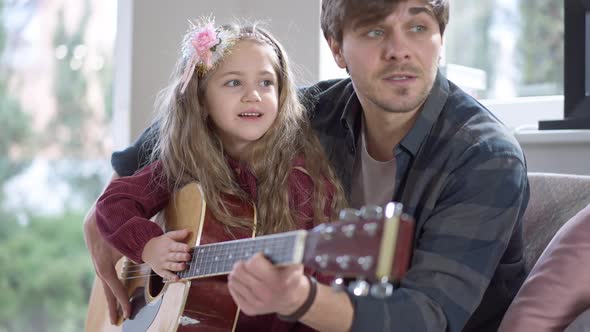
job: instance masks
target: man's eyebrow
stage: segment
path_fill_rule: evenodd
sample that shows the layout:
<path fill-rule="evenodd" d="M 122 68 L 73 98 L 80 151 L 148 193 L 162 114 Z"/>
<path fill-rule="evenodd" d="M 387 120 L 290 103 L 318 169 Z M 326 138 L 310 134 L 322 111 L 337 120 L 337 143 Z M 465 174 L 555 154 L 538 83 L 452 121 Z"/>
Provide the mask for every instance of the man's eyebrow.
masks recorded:
<path fill-rule="evenodd" d="M 356 30 L 370 25 L 374 25 L 378 24 L 384 20 L 386 16 L 382 15 L 370 15 L 372 16 L 367 16 L 361 19 L 357 19 L 352 25 L 352 30 Z"/>
<path fill-rule="evenodd" d="M 376 14 L 366 16 L 361 19 L 357 19 L 352 25 L 353 30 L 359 29 L 371 25 L 376 25 L 380 23 L 386 19 L 387 15 L 383 15 L 382 13 L 374 13 Z M 430 7 L 426 6 L 420 6 L 416 7 L 412 7 L 408 8 L 408 12 L 411 16 L 415 16 L 424 13 L 433 18 L 436 19 L 434 13 Z"/>
<path fill-rule="evenodd" d="M 409 13 L 414 16 L 422 13 L 426 13 L 428 15 L 434 18 L 436 18 L 435 17 L 434 13 L 430 7 L 423 6 L 421 7 L 410 7 L 408 10 Z"/>

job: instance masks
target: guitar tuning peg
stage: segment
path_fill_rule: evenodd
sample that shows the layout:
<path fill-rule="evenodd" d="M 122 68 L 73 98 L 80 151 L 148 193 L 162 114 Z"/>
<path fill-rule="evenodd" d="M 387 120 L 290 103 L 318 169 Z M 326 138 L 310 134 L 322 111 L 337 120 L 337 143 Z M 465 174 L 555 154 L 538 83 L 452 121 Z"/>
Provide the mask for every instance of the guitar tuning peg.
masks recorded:
<path fill-rule="evenodd" d="M 383 277 L 380 282 L 371 286 L 370 292 L 373 297 L 381 299 L 391 296 L 393 292 L 393 286 L 389 281 L 387 277 Z"/>
<path fill-rule="evenodd" d="M 403 204 L 398 202 L 390 202 L 385 205 L 385 217 L 388 218 L 396 217 L 400 217 L 403 212 Z"/>
<path fill-rule="evenodd" d="M 381 206 L 375 205 L 366 205 L 368 206 L 363 206 L 360 211 L 360 216 L 365 220 L 379 220 L 383 218 L 383 209 Z"/>
<path fill-rule="evenodd" d="M 356 225 L 354 224 L 347 224 L 343 226 L 342 226 L 341 230 L 345 235 L 348 238 L 352 238 L 354 235 L 356 229 Z"/>
<path fill-rule="evenodd" d="M 326 254 L 321 254 L 323 255 L 318 255 L 315 257 L 315 261 L 321 269 L 325 269 L 328 265 L 329 261 L 329 256 Z"/>
<path fill-rule="evenodd" d="M 370 284 L 366 281 L 362 279 L 361 279 L 351 283 L 349 286 L 349 290 L 356 296 L 367 296 L 369 293 L 370 288 Z"/>
<path fill-rule="evenodd" d="M 369 256 L 361 256 L 363 257 L 359 257 L 357 260 L 358 265 L 365 271 L 368 271 L 373 265 L 373 261 L 374 261 L 373 257 Z"/>
<path fill-rule="evenodd" d="M 351 256 L 347 255 L 342 255 L 344 256 L 337 256 L 336 258 L 336 262 L 342 270 L 346 270 L 349 268 L 351 260 L 352 260 Z"/>
<path fill-rule="evenodd" d="M 374 236 L 377 234 L 378 226 L 377 222 L 370 222 L 363 225 L 363 230 L 370 236 Z"/>
<path fill-rule="evenodd" d="M 334 291 L 338 292 L 343 291 L 344 287 L 344 280 L 342 277 L 338 277 L 338 275 L 331 283 L 331 287 Z"/>
<path fill-rule="evenodd" d="M 352 208 L 345 208 L 340 211 L 339 215 L 339 219 L 342 221 L 355 222 L 360 220 L 360 211 Z"/>
<path fill-rule="evenodd" d="M 329 240 L 331 240 L 333 237 L 336 230 L 333 226 L 329 225 L 319 225 L 322 226 L 320 233 L 324 239 Z"/>

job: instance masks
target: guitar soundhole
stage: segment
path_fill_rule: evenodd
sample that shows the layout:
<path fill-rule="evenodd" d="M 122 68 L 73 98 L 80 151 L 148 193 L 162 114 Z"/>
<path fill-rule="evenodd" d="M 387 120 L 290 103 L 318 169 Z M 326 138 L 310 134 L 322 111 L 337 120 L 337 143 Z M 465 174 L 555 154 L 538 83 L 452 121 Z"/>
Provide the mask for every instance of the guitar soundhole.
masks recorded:
<path fill-rule="evenodd" d="M 163 290 L 164 284 L 162 277 L 156 274 L 152 271 L 152 275 L 150 276 L 148 292 L 149 294 L 152 298 L 158 296 L 161 292 Z"/>

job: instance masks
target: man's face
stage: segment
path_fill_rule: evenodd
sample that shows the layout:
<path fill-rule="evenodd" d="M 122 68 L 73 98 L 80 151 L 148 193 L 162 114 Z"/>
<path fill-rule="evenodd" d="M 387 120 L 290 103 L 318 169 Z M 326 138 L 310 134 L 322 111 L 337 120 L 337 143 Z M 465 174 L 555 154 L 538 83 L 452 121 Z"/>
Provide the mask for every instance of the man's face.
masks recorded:
<path fill-rule="evenodd" d="M 345 25 L 341 44 L 329 39 L 330 45 L 337 64 L 342 68 L 348 68 L 355 90 L 364 109 L 370 108 L 397 113 L 411 112 L 420 108 L 431 90 L 437 71 L 442 39 L 438 23 L 429 6 L 422 0 L 408 0 L 397 5 L 390 14 L 380 21 L 374 22 L 363 22 L 362 19 Z"/>

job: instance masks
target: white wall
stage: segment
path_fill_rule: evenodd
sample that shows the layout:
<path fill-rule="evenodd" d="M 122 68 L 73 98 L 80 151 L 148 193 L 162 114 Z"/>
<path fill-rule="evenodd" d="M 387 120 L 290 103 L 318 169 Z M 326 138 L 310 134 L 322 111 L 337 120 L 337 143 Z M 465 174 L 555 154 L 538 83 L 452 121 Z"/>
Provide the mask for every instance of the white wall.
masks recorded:
<path fill-rule="evenodd" d="M 297 84 L 302 85 L 319 80 L 319 47 L 320 43 L 319 26 L 320 3 L 314 0 L 307 2 L 280 0 L 219 0 L 211 1 L 177 0 L 166 2 L 159 0 L 120 0 L 118 4 L 118 21 L 115 57 L 114 128 L 116 149 L 124 148 L 138 136 L 149 123 L 153 114 L 153 104 L 158 91 L 165 86 L 178 55 L 182 36 L 189 26 L 187 20 L 196 18 L 200 16 L 214 14 L 217 24 L 228 23 L 235 17 L 267 21 L 266 27 L 276 36 L 286 49 L 296 72 Z"/>
<path fill-rule="evenodd" d="M 528 170 L 531 172 L 540 172 L 561 173 L 590 175 L 590 130 L 560 130 L 542 131 L 527 129 L 517 131 L 516 136 L 524 151 L 527 159 Z"/>

